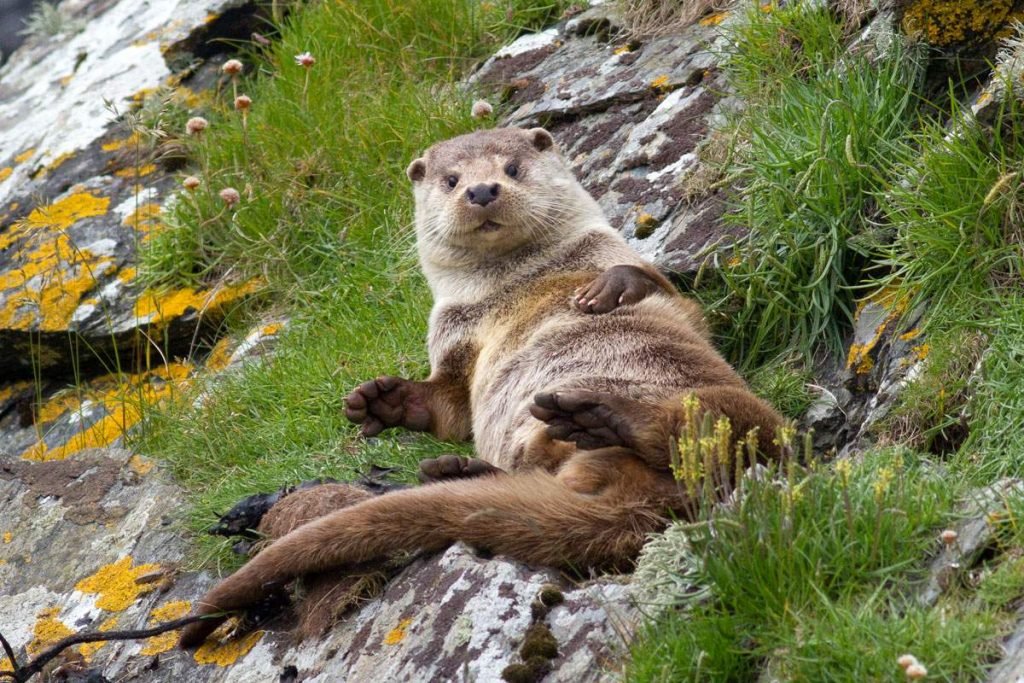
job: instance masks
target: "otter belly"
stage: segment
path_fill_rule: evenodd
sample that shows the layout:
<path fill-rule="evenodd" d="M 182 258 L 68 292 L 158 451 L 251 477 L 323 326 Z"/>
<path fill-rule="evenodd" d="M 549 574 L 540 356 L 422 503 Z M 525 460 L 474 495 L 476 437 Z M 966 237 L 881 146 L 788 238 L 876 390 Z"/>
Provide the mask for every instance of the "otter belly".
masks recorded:
<path fill-rule="evenodd" d="M 674 304 L 666 297 L 653 296 L 635 305 L 623 307 L 605 315 L 589 315 L 564 307 L 537 324 L 529 335 L 492 335 L 478 358 L 471 395 L 474 437 L 478 455 L 500 467 L 516 469 L 527 446 L 544 426 L 528 412 L 537 392 L 575 389 L 608 392 L 653 403 L 692 388 L 712 384 L 743 386 L 743 381 L 683 317 L 664 314 Z"/>

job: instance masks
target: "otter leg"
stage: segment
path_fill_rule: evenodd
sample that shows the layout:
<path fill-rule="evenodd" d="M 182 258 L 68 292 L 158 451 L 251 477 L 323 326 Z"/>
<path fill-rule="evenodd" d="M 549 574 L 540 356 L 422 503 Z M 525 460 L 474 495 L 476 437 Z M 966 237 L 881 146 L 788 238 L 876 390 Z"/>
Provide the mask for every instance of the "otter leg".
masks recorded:
<path fill-rule="evenodd" d="M 462 440 L 469 436 L 469 409 L 467 392 L 453 384 L 435 381 L 418 382 L 396 377 L 384 376 L 363 383 L 350 393 L 346 400 L 346 417 L 352 422 L 362 425 L 361 433 L 366 437 L 374 436 L 391 427 L 402 427 L 415 431 L 428 431 L 442 439 Z"/>
<path fill-rule="evenodd" d="M 658 290 L 662 290 L 673 294 L 677 293 L 669 281 L 652 267 L 643 267 L 632 265 L 616 265 L 606 270 L 590 283 L 576 289 L 573 298 L 573 304 L 583 313 L 604 314 L 624 305 L 635 304 Z"/>
<path fill-rule="evenodd" d="M 546 432 L 550 438 L 574 443 L 583 451 L 615 446 L 629 448 L 654 468 L 665 469 L 671 465 L 671 442 L 680 435 L 685 418 L 682 403 L 683 394 L 657 404 L 653 404 L 603 392 L 571 390 L 537 394 L 530 409 L 531 414 L 548 425 Z M 783 424 L 782 418 L 768 405 L 742 387 L 699 387 L 691 392 L 700 402 L 701 413 L 729 417 L 735 437 L 743 437 L 750 429 L 757 428 L 760 448 L 769 457 L 777 457 L 777 447 L 773 441 L 776 429 Z"/>
<path fill-rule="evenodd" d="M 505 471 L 481 459 L 465 457 L 451 454 L 447 454 L 434 459 L 426 459 L 420 462 L 418 478 L 423 483 L 432 483 L 440 481 L 456 479 L 465 479 L 488 475 L 501 474 Z"/>

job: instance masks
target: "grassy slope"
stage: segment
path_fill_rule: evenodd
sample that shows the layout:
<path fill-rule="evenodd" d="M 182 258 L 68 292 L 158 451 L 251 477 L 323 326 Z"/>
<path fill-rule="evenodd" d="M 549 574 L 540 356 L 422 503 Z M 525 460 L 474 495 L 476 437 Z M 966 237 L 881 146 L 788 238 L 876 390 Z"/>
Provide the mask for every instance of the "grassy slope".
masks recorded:
<path fill-rule="evenodd" d="M 976 679 L 1006 618 L 1005 606 L 1024 596 L 1024 579 L 1010 549 L 1019 547 L 1022 501 L 1009 501 L 1007 532 L 977 585 L 954 591 L 935 609 L 916 607 L 907 596 L 940 529 L 954 518 L 955 502 L 968 488 L 1007 473 L 1021 474 L 1020 354 L 1024 352 L 1023 305 L 1007 296 L 1006 278 L 1018 268 L 1019 252 L 994 250 L 1001 231 L 1017 206 L 1014 192 L 987 197 L 994 182 L 1024 162 L 1024 152 L 1013 135 L 954 139 L 943 157 L 941 127 L 925 122 L 912 134 L 915 66 L 911 54 L 895 55 L 880 68 L 855 59 L 842 77 L 832 67 L 841 56 L 839 27 L 826 14 L 797 10 L 755 12 L 736 34 L 730 75 L 751 106 L 736 128 L 751 145 L 741 148 L 731 169 L 747 187 L 739 219 L 753 225 L 753 236 L 719 284 L 700 294 L 735 321 L 720 334 L 733 360 L 746 360 L 755 386 L 793 416 L 807 408 L 805 359 L 822 336 L 835 345 L 866 272 L 885 262 L 909 297 L 943 297 L 945 314 L 929 330 L 934 359 L 916 390 L 920 399 L 950 388 L 950 401 L 907 401 L 888 428 L 926 449 L 968 409 L 975 426 L 966 444 L 948 459 L 900 448 L 876 452 L 849 470 L 791 468 L 791 488 L 756 487 L 738 508 L 718 513 L 716 536 L 694 532 L 692 540 L 716 597 L 690 613 L 664 615 L 634 647 L 633 680 L 750 680 L 768 660 L 782 679 L 816 681 L 890 678 L 900 652 L 913 651 L 937 678 Z M 432 141 L 472 128 L 466 100 L 450 87 L 465 66 L 514 32 L 501 5 L 480 16 L 475 2 L 364 2 L 310 5 L 288 23 L 269 54 L 249 56 L 260 72 L 239 87 L 255 100 L 246 131 L 230 109 L 211 113 L 212 126 L 195 148 L 204 185 L 174 216 L 175 227 L 155 238 L 146 256 L 149 278 L 173 282 L 263 274 L 272 297 L 295 320 L 273 362 L 227 380 L 196 410 L 185 403 L 154 413 L 141 440 L 144 450 L 168 460 L 191 493 L 193 528 L 200 529 L 242 496 L 314 476 L 351 476 L 371 463 L 400 466 L 407 476 L 418 458 L 457 448 L 405 433 L 363 443 L 341 416 L 342 398 L 355 383 L 384 372 L 419 377 L 427 371 L 423 341 L 429 297 L 411 254 L 405 164 Z M 1001 331 L 984 362 L 984 378 L 970 403 L 965 381 L 975 362 L 965 360 L 961 338 L 982 339 L 992 329 Z M 545 23 L 559 10 L 543 2 L 515 1 L 512 23 Z M 215 191 L 229 184 L 245 191 L 237 214 L 224 212 Z M 968 268 L 920 260 L 941 253 L 974 255 Z M 319 60 L 308 75 L 291 57 L 308 49 Z M 920 187 L 892 183 L 917 168 Z M 986 221 L 981 242 L 970 229 L 978 216 Z M 211 540 L 202 541 L 217 558 L 227 557 Z M 769 328 L 775 336 L 744 335 Z M 882 247 L 874 223 L 884 224 Z"/>

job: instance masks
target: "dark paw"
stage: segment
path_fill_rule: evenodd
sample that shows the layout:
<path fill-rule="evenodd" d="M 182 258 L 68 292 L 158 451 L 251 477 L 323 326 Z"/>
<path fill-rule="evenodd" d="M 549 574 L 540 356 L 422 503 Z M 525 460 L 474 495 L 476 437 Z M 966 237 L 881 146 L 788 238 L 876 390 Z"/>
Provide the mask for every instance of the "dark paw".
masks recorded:
<path fill-rule="evenodd" d="M 435 459 L 427 459 L 420 462 L 419 478 L 422 483 L 429 483 L 453 479 L 462 479 L 502 473 L 502 470 L 480 459 L 453 455 L 442 455 Z"/>
<path fill-rule="evenodd" d="M 593 450 L 612 446 L 632 447 L 634 440 L 631 426 L 633 401 L 604 393 L 584 391 L 561 391 L 550 393 L 538 393 L 534 399 L 535 403 L 530 408 L 531 415 L 548 424 L 547 433 L 552 439 L 573 442 L 582 450 Z"/>
<path fill-rule="evenodd" d="M 584 313 L 595 314 L 603 314 L 625 305 L 635 304 L 660 288 L 659 283 L 642 268 L 630 265 L 618 265 L 608 269 L 587 285 L 579 288 L 573 294 L 573 305 Z"/>
<path fill-rule="evenodd" d="M 418 383 L 400 378 L 384 376 L 361 384 L 346 399 L 346 416 L 351 422 L 362 425 L 361 434 L 367 437 L 375 436 L 387 428 L 400 426 L 411 430 L 425 431 L 430 428 L 431 418 L 423 388 Z"/>

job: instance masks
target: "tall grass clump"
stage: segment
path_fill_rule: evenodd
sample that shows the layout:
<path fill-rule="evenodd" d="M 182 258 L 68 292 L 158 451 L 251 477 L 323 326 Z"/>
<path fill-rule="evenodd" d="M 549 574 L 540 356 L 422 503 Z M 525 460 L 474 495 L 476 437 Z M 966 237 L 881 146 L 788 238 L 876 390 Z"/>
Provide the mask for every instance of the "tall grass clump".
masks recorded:
<path fill-rule="evenodd" d="M 847 55 L 840 59 L 828 51 L 840 49 L 838 21 L 824 8 L 798 4 L 791 8 L 752 14 L 734 39 L 736 47 L 727 64 L 732 81 L 752 102 L 736 124 L 738 143 L 728 172 L 736 183 L 735 207 L 726 220 L 748 231 L 720 266 L 726 294 L 711 304 L 729 319 L 728 327 L 719 331 L 724 350 L 733 361 L 748 369 L 786 352 L 808 357 L 821 345 L 836 351 L 852 316 L 856 287 L 869 257 L 872 195 L 884 186 L 894 144 L 910 127 L 916 106 L 915 92 L 922 70 L 917 54 L 895 43 L 883 56 Z"/>

